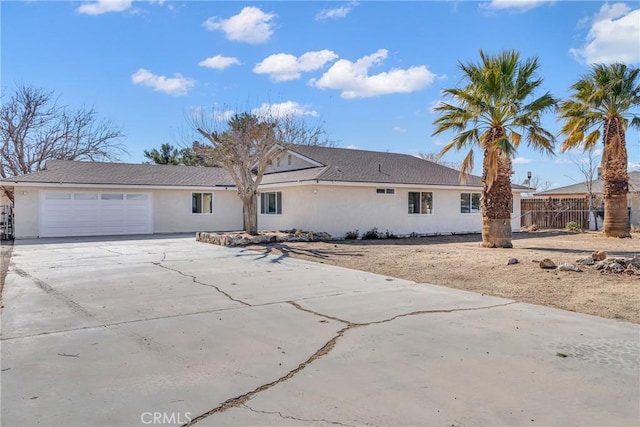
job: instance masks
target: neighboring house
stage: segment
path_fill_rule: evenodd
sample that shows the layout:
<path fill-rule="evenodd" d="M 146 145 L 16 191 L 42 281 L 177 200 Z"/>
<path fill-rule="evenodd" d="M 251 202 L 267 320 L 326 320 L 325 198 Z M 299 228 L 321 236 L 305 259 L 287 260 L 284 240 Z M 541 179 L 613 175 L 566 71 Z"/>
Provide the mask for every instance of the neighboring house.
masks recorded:
<path fill-rule="evenodd" d="M 260 187 L 258 223 L 261 230 L 299 229 L 328 232 L 335 237 L 342 237 L 348 232 L 358 230 L 363 233 L 375 227 L 381 232 L 389 231 L 397 235 L 481 232 L 480 202 L 481 180 L 473 175 L 465 184 L 460 184 L 458 171 L 409 155 L 325 147 L 295 146 L 274 160 Z M 48 161 L 46 170 L 0 181 L 1 185 L 14 193 L 15 238 L 64 236 L 161 233 L 242 230 L 242 205 L 232 181 L 224 170 L 216 168 L 66 161 Z M 513 230 L 519 230 L 520 195 L 527 187 L 514 185 L 514 210 L 511 221 Z"/>
<path fill-rule="evenodd" d="M 640 226 L 640 171 L 633 171 L 628 173 L 629 181 L 628 206 L 631 213 L 631 225 Z M 549 197 L 560 198 L 587 197 L 588 193 L 587 181 L 546 191 L 533 194 L 536 197 Z M 592 194 L 596 197 L 598 208 L 604 209 L 602 194 L 603 183 L 601 179 L 597 179 L 592 182 Z M 601 229 L 601 224 L 598 224 L 598 228 Z"/>

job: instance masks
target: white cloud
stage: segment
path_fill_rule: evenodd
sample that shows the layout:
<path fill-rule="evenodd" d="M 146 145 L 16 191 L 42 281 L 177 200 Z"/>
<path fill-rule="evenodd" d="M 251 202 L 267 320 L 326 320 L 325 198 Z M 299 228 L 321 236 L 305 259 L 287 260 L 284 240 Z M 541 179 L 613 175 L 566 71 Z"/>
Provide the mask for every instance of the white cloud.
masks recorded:
<path fill-rule="evenodd" d="M 223 122 L 227 122 L 237 113 L 233 110 L 214 110 L 211 114 L 213 119 L 216 121 Z"/>
<path fill-rule="evenodd" d="M 346 17 L 349 12 L 356 6 L 358 5 L 358 1 L 353 1 L 346 5 L 341 7 L 329 9 L 324 9 L 319 12 L 316 16 L 316 20 L 331 19 L 337 19 Z"/>
<path fill-rule="evenodd" d="M 226 57 L 222 55 L 218 54 L 218 55 L 211 57 L 205 59 L 199 62 L 198 65 L 204 67 L 215 69 L 222 70 L 232 65 L 239 65 L 240 61 L 234 57 Z"/>
<path fill-rule="evenodd" d="M 532 162 L 532 159 L 527 158 L 523 157 L 517 157 L 513 159 L 512 163 L 515 164 L 528 164 Z"/>
<path fill-rule="evenodd" d="M 305 53 L 298 58 L 293 55 L 281 53 L 268 56 L 254 67 L 253 71 L 258 74 L 268 74 L 271 79 L 275 81 L 286 81 L 300 78 L 302 72 L 307 72 L 322 68 L 325 64 L 339 57 L 332 51 L 326 49 L 319 51 L 313 51 Z"/>
<path fill-rule="evenodd" d="M 134 84 L 151 87 L 155 91 L 163 92 L 172 95 L 186 95 L 190 88 L 192 88 L 195 84 L 195 80 L 187 78 L 178 73 L 174 74 L 174 78 L 168 78 L 164 76 L 156 75 L 145 69 L 141 68 L 135 73 L 131 75 L 131 79 Z"/>
<path fill-rule="evenodd" d="M 553 3 L 556 0 L 493 0 L 488 3 L 482 3 L 481 7 L 488 9 L 499 10 L 507 10 L 507 9 L 515 11 L 522 12 L 538 7 L 545 4 Z"/>
<path fill-rule="evenodd" d="M 628 165 L 628 170 L 631 171 L 637 170 L 640 171 L 640 161 L 636 161 L 638 162 L 629 162 Z"/>
<path fill-rule="evenodd" d="M 559 165 L 564 164 L 572 164 L 574 163 L 570 160 L 565 158 L 560 158 L 559 156 L 554 162 L 554 163 Z"/>
<path fill-rule="evenodd" d="M 323 89 L 337 89 L 342 91 L 341 97 L 349 99 L 356 98 L 363 98 L 398 93 L 410 93 L 422 89 L 433 82 L 437 76 L 425 66 L 414 66 L 407 69 L 394 69 L 374 75 L 368 75 L 369 68 L 382 64 L 383 60 L 388 56 L 388 50 L 380 49 L 374 54 L 360 58 L 355 62 L 341 59 L 334 63 L 329 70 L 324 73 L 320 79 L 312 79 L 309 83 L 314 86 Z"/>
<path fill-rule="evenodd" d="M 357 150 L 355 149 L 360 149 L 360 147 L 356 145 L 352 145 L 354 144 L 350 145 L 344 148 L 348 149 L 352 149 Z"/>
<path fill-rule="evenodd" d="M 405 128 L 404 128 L 396 126 L 396 127 L 393 128 L 394 131 L 400 133 L 406 133 L 409 131 Z"/>
<path fill-rule="evenodd" d="M 253 109 L 252 113 L 258 116 L 262 116 L 278 118 L 285 117 L 292 117 L 309 116 L 316 117 L 319 115 L 317 111 L 310 109 L 306 106 L 293 101 L 284 101 L 286 102 L 272 104 L 264 103 L 259 107 Z"/>
<path fill-rule="evenodd" d="M 94 15 L 98 15 L 110 12 L 120 12 L 124 11 L 128 9 L 132 6 L 132 0 L 99 0 L 97 1 L 88 3 L 84 3 L 77 8 L 76 11 L 81 14 Z"/>
<path fill-rule="evenodd" d="M 616 62 L 635 64 L 640 62 L 640 9 L 631 10 L 625 3 L 608 4 L 606 2 L 594 16 L 583 47 L 578 49 L 570 49 L 570 53 L 578 60 L 590 64 L 599 63 L 608 64 Z"/>
<path fill-rule="evenodd" d="M 267 42 L 273 33 L 274 24 L 273 20 L 278 15 L 271 13 L 265 13 L 260 9 L 256 7 L 244 7 L 240 13 L 227 19 L 221 19 L 217 17 L 210 17 L 202 24 L 207 30 L 212 31 L 220 30 L 224 32 L 227 39 L 237 41 L 253 44 L 258 44 Z"/>

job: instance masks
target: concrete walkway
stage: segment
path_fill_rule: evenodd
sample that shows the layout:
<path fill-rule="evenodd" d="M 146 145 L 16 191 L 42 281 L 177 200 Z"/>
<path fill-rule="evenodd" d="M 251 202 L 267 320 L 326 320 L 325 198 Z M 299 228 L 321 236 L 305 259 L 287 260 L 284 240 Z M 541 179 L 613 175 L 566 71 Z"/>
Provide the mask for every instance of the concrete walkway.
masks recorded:
<path fill-rule="evenodd" d="M 309 262 L 198 243 L 189 237 L 96 240 L 84 239 L 17 241 L 3 294 L 2 330 L 1 423 L 7 426 L 133 426 L 156 425 L 239 426 L 253 425 L 374 426 L 636 426 L 640 424 L 640 326 L 502 299 Z"/>

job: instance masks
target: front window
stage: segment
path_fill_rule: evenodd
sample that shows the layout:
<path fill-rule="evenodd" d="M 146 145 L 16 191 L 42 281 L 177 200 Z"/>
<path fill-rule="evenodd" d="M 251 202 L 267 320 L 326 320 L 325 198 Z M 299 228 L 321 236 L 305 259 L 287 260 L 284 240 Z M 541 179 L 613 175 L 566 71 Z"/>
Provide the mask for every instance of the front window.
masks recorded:
<path fill-rule="evenodd" d="M 408 214 L 432 214 L 433 206 L 433 192 L 408 192 Z"/>
<path fill-rule="evenodd" d="M 393 188 L 377 188 L 376 190 L 376 194 L 388 194 L 392 195 L 395 194 L 395 189 Z"/>
<path fill-rule="evenodd" d="M 213 213 L 213 193 L 192 193 L 192 214 L 209 214 Z"/>
<path fill-rule="evenodd" d="M 461 193 L 460 212 L 464 214 L 469 213 L 480 213 L 481 208 L 480 205 L 481 193 Z"/>
<path fill-rule="evenodd" d="M 266 192 L 261 194 L 261 214 L 278 214 L 278 215 L 282 213 L 282 192 Z"/>

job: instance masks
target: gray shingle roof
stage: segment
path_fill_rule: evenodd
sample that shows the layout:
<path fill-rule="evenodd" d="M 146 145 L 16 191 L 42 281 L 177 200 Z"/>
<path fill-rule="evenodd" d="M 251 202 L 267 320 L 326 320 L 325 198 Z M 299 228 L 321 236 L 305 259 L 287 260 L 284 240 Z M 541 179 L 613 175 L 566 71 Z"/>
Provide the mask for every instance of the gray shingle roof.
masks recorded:
<path fill-rule="evenodd" d="M 322 166 L 293 171 L 273 173 L 264 176 L 262 184 L 272 184 L 312 180 L 346 182 L 451 186 L 460 186 L 459 171 L 409 155 L 393 153 L 338 148 L 307 146 L 293 146 L 290 150 L 322 164 Z M 137 164 L 89 162 L 58 160 L 47 161 L 45 170 L 34 173 L 2 180 L 5 183 L 48 183 L 122 185 L 181 186 L 205 187 L 222 186 L 234 186 L 232 179 L 222 168 Z M 481 177 L 471 176 L 463 186 L 481 187 Z M 526 189 L 522 186 L 513 185 L 517 189 Z"/>
<path fill-rule="evenodd" d="M 537 193 L 534 194 L 537 196 L 551 196 L 556 195 L 579 194 L 587 194 L 588 192 L 586 181 L 575 184 Z M 640 171 L 628 172 L 629 180 L 629 192 L 640 192 Z M 602 181 L 598 179 L 593 181 L 592 190 L 593 193 L 602 193 Z"/>
<path fill-rule="evenodd" d="M 35 173 L 5 179 L 1 181 L 7 183 L 47 183 L 129 185 L 176 186 L 198 186 L 202 187 L 225 186 L 234 186 L 233 181 L 225 171 L 219 168 L 212 168 L 184 166 L 90 162 L 61 160 L 49 160 L 46 165 L 46 169 Z"/>
<path fill-rule="evenodd" d="M 409 155 L 393 153 L 325 147 L 309 146 L 293 146 L 290 150 L 321 163 L 326 166 L 285 173 L 274 173 L 266 176 L 265 181 L 271 183 L 315 179 L 325 181 L 358 182 L 367 182 L 380 183 L 460 186 L 459 171 Z M 466 182 L 466 186 L 481 186 L 481 178 L 476 176 L 472 176 Z"/>

